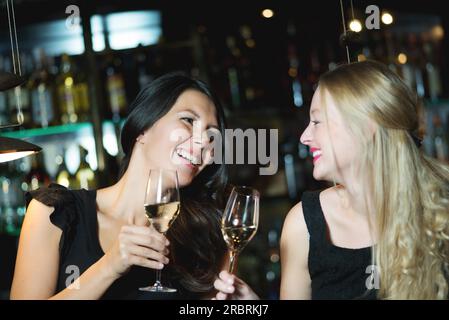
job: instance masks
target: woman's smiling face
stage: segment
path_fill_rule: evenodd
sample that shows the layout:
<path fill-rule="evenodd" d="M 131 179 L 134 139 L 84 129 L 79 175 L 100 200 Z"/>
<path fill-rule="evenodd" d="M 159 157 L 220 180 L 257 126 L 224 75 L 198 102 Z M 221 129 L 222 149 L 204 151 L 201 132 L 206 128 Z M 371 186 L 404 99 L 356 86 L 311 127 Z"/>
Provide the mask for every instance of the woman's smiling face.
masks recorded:
<path fill-rule="evenodd" d="M 313 95 L 310 111 L 310 122 L 301 136 L 300 141 L 309 147 L 313 155 L 313 162 L 314 166 L 313 175 L 316 180 L 322 180 L 339 182 L 343 181 L 343 177 L 349 174 L 349 169 L 355 164 L 359 157 L 357 145 L 358 141 L 351 133 L 329 92 L 318 87 Z"/>
<path fill-rule="evenodd" d="M 176 170 L 178 173 L 179 184 L 181 187 L 190 184 L 196 175 L 200 173 L 210 161 L 212 154 L 204 151 L 210 150 L 211 142 L 209 137 L 212 130 L 219 131 L 217 121 L 216 108 L 212 101 L 204 94 L 196 90 L 188 89 L 180 95 L 173 106 L 168 113 L 161 118 L 150 128 L 137 138 L 137 143 L 142 142 L 145 148 L 144 152 L 146 159 L 153 168 L 162 168 Z"/>

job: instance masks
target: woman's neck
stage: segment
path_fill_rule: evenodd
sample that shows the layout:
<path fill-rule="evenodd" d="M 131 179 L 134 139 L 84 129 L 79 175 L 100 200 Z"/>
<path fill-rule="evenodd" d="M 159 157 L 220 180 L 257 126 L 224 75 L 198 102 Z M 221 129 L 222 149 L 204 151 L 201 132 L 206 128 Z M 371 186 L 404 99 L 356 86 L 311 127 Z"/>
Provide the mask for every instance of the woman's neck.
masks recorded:
<path fill-rule="evenodd" d="M 368 210 L 369 210 L 371 203 L 368 190 L 363 186 L 362 182 L 359 178 L 351 177 L 353 178 L 346 177 L 337 187 L 337 192 L 340 197 L 342 207 L 347 210 L 351 210 L 355 213 L 367 216 L 369 214 Z"/>
<path fill-rule="evenodd" d="M 146 172 L 142 166 L 129 165 L 128 169 L 116 184 L 98 191 L 97 200 L 98 210 L 107 215 L 128 224 L 139 225 L 144 225 L 148 222 L 144 210 L 145 192 L 147 181 L 147 175 L 141 172 Z"/>
<path fill-rule="evenodd" d="M 340 204 L 346 213 L 352 214 L 354 218 L 359 217 L 366 219 L 369 224 L 373 239 L 371 240 L 375 241 L 376 229 L 376 222 L 375 211 L 372 210 L 373 206 L 372 199 L 370 196 L 370 192 L 363 185 L 361 179 L 355 179 L 347 180 L 344 183 L 337 185 L 337 193 L 339 196 Z"/>

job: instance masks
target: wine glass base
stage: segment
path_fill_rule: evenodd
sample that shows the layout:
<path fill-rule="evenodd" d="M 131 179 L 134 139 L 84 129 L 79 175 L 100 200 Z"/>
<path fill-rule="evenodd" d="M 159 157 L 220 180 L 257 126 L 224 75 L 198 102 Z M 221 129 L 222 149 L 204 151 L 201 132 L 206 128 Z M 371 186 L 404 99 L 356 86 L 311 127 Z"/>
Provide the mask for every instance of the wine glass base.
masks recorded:
<path fill-rule="evenodd" d="M 161 286 L 149 286 L 147 287 L 139 288 L 140 291 L 153 292 L 159 292 L 166 293 L 177 292 L 177 289 Z"/>

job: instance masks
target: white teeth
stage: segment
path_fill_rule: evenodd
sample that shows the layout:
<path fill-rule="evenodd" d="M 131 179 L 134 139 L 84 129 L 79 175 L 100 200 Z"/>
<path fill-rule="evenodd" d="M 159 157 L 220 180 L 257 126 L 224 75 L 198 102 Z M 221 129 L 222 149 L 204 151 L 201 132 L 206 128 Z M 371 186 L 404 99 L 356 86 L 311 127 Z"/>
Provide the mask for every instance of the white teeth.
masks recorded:
<path fill-rule="evenodd" d="M 177 151 L 176 149 L 177 154 L 181 157 L 191 162 L 192 164 L 197 165 L 199 162 L 198 158 L 194 156 L 186 151 L 182 149 L 178 149 Z"/>
<path fill-rule="evenodd" d="M 313 153 L 313 157 L 315 157 L 320 155 L 323 153 L 320 151 L 314 151 Z"/>

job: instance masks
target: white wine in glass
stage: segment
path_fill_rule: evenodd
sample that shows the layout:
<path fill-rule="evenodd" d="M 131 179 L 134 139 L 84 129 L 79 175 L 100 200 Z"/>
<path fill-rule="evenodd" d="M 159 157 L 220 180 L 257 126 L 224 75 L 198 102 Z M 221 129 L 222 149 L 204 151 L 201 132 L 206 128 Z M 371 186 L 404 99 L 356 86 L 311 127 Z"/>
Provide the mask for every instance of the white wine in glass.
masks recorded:
<path fill-rule="evenodd" d="M 230 195 L 222 218 L 221 229 L 230 253 L 230 261 L 229 272 L 233 273 L 235 264 L 235 260 L 237 256 L 254 236 L 257 232 L 259 217 L 259 200 L 260 196 L 258 191 L 253 188 L 242 186 L 234 187 Z"/>
<path fill-rule="evenodd" d="M 179 214 L 180 210 L 180 199 L 177 172 L 175 171 L 162 169 L 150 170 L 145 197 L 145 212 L 150 223 L 158 232 L 165 234 Z M 159 292 L 176 292 L 176 289 L 163 286 L 161 282 L 161 270 L 156 270 L 156 282 L 151 286 L 138 289 L 142 291 Z"/>

